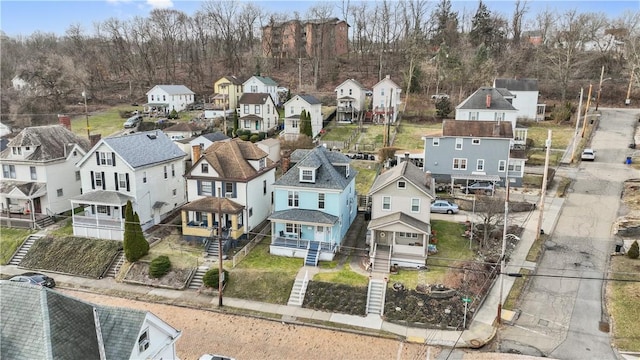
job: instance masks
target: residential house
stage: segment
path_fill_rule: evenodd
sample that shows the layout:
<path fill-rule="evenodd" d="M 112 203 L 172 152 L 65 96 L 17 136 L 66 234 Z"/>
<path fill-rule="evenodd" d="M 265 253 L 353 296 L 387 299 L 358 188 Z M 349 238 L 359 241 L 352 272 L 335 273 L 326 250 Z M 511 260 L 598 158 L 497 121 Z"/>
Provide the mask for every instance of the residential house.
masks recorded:
<path fill-rule="evenodd" d="M 12 84 L 12 88 L 17 91 L 23 91 L 30 90 L 32 86 L 25 80 L 19 75 L 17 75 L 12 78 L 11 82 Z"/>
<path fill-rule="evenodd" d="M 401 102 L 401 87 L 392 80 L 390 79 L 390 75 L 386 75 L 386 77 L 373 86 L 373 98 L 372 98 L 374 122 L 379 123 L 395 123 Z"/>
<path fill-rule="evenodd" d="M 275 103 L 268 93 L 244 93 L 241 97 L 239 101 L 240 106 L 239 111 L 238 130 L 249 130 L 253 133 L 266 132 L 277 127 L 279 116 Z"/>
<path fill-rule="evenodd" d="M 178 112 L 186 110 L 187 106 L 195 101 L 195 93 L 183 85 L 156 85 L 146 93 L 147 97 L 147 102 L 144 106 L 146 112 L 166 115 L 174 110 Z"/>
<path fill-rule="evenodd" d="M 247 80 L 243 84 L 243 94 L 247 94 L 264 93 L 268 94 L 271 98 L 274 104 L 278 105 L 279 101 L 279 95 L 277 89 L 279 84 L 269 77 L 257 76 L 253 76 Z M 238 101 L 239 105 L 243 105 L 240 99 Z"/>
<path fill-rule="evenodd" d="M 0 185 L 0 204 L 2 224 L 10 226 L 33 227 L 35 222 L 42 225 L 43 220 L 50 215 L 62 213 L 71 209 L 69 199 L 80 194 L 81 188 L 80 175 L 75 166 L 91 147 L 88 140 L 79 137 L 62 125 L 50 125 L 25 128 L 8 142 L 7 146 L 0 154 L 2 162 L 2 181 Z"/>
<path fill-rule="evenodd" d="M 129 199 L 132 203 L 134 211 L 138 213 L 143 230 L 159 223 L 174 210 L 186 202 L 184 177 L 184 158 L 186 154 L 160 130 L 155 130 L 119 136 L 103 138 L 78 162 L 77 166 L 80 170 L 82 182 L 82 194 L 71 199 L 72 208 L 83 208 L 82 212 L 73 214 L 73 231 L 76 236 L 119 240 L 123 240 L 125 206 Z"/>
<path fill-rule="evenodd" d="M 297 20 L 292 20 L 280 23 L 272 22 L 262 28 L 262 47 L 264 56 L 275 58 L 287 58 L 316 57 L 320 54 L 330 54 L 336 56 L 344 55 L 348 53 L 348 30 L 349 26 L 346 21 L 335 18 L 330 19 L 314 20 L 315 19 L 305 21 Z"/>
<path fill-rule="evenodd" d="M 45 287 L 7 281 L 0 283 L 0 305 L 2 316 L 2 326 L 0 330 L 0 357 L 4 359 L 68 359 L 72 360 L 99 359 L 154 359 L 177 359 L 176 344 L 182 333 L 152 313 L 147 311 L 98 305 L 83 301 Z"/>
<path fill-rule="evenodd" d="M 275 255 L 304 258 L 307 265 L 317 265 L 318 260 L 331 260 L 339 249 L 345 236 L 357 213 L 355 182 L 357 171 L 350 166 L 351 159 L 338 152 L 331 152 L 321 145 L 312 149 L 296 149 L 287 161 L 293 166 L 274 183 L 274 210 L 270 217 L 272 232 L 270 252 Z"/>
<path fill-rule="evenodd" d="M 544 41 L 542 31 L 538 30 L 533 30 L 531 31 L 523 31 L 521 37 L 521 39 L 525 40 L 529 45 L 536 47 L 542 45 Z"/>
<path fill-rule="evenodd" d="M 279 139 L 275 138 L 266 138 L 265 140 L 259 141 L 255 143 L 258 147 L 268 154 L 268 158 L 275 163 L 280 162 L 281 156 L 280 157 L 281 147 L 281 143 Z"/>
<path fill-rule="evenodd" d="M 189 203 L 182 207 L 182 233 L 186 240 L 202 240 L 218 233 L 219 227 L 223 228 L 223 236 L 238 240 L 266 220 L 271 211 L 272 197 L 272 185 L 275 180 L 275 165 L 259 147 L 253 143 L 236 138 L 228 141 L 217 141 L 207 148 L 186 174 L 188 199 Z"/>
<path fill-rule="evenodd" d="M 212 97 L 213 103 L 213 110 L 234 111 L 237 109 L 239 100 L 243 92 L 243 81 L 235 76 L 225 76 L 214 82 L 214 96 Z"/>
<path fill-rule="evenodd" d="M 226 135 L 220 131 L 215 131 L 215 132 L 203 134 L 194 138 L 190 139 L 189 144 L 189 151 L 187 152 L 190 160 L 194 162 L 198 160 L 204 151 L 206 149 L 215 142 L 220 141 L 227 141 L 231 139 Z M 187 169 L 191 167 L 189 166 Z"/>
<path fill-rule="evenodd" d="M 290 135 L 294 135 L 296 136 L 300 134 L 300 116 L 303 110 L 311 117 L 312 137 L 313 138 L 319 134 L 323 127 L 322 104 L 318 99 L 311 95 L 302 94 L 304 95 L 296 95 L 289 100 L 284 105 L 285 112 L 284 114 L 285 118 L 284 131 L 285 136 Z"/>
<path fill-rule="evenodd" d="M 367 91 L 363 85 L 354 79 L 348 79 L 338 86 L 335 89 L 337 100 L 336 121 L 341 122 L 356 122 L 362 119 L 366 110 L 366 91 Z"/>
<path fill-rule="evenodd" d="M 171 140 L 175 140 L 190 139 L 199 135 L 203 132 L 203 127 L 197 124 L 189 122 L 179 122 L 162 130 Z"/>
<path fill-rule="evenodd" d="M 501 122 L 453 120 L 443 120 L 442 135 L 431 135 L 423 137 L 425 141 L 424 158 L 424 170 L 430 172 L 437 182 L 448 182 L 462 184 L 475 181 L 501 182 L 503 185 L 507 174 L 511 185 L 521 186 L 526 158 L 523 150 L 511 150 L 512 131 L 511 124 L 505 121 Z"/>
<path fill-rule="evenodd" d="M 516 115 L 516 119 L 521 120 L 533 120 L 537 121 L 544 120 L 545 110 L 545 104 L 540 104 L 539 100 L 538 79 L 517 79 L 495 78 L 493 83 L 494 88 L 503 88 L 508 90 L 513 96 L 509 99 L 517 112 Z"/>
<path fill-rule="evenodd" d="M 371 220 L 368 225 L 369 237 L 369 252 L 374 268 L 387 272 L 392 264 L 405 267 L 425 266 L 431 234 L 430 217 L 430 206 L 435 197 L 434 182 L 433 178 L 405 158 L 403 161 L 378 176 L 373 184 L 369 193 L 371 200 Z"/>
<path fill-rule="evenodd" d="M 4 123 L 0 123 L 0 137 L 3 137 L 12 133 L 12 130 L 10 126 Z"/>

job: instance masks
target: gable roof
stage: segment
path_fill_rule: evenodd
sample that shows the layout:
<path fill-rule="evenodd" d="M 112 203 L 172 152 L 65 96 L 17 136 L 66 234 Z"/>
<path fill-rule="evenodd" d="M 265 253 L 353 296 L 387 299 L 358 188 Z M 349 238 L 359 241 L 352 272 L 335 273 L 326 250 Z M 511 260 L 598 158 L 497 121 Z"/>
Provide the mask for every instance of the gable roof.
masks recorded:
<path fill-rule="evenodd" d="M 234 85 L 242 85 L 243 83 L 244 82 L 237 77 L 233 75 L 230 76 L 223 76 L 222 79 L 224 79 Z"/>
<path fill-rule="evenodd" d="M 312 149 L 296 149 L 290 156 L 290 162 L 296 164 L 291 168 L 276 181 L 274 185 L 296 187 L 315 188 L 344 190 L 355 177 L 358 170 L 351 168 L 347 177 L 346 174 L 346 168 L 352 160 L 342 153 L 329 151 L 323 146 L 318 146 Z M 299 177 L 299 167 L 311 167 L 316 168 L 315 183 L 300 182 Z"/>
<path fill-rule="evenodd" d="M 392 86 L 396 88 L 400 88 L 400 86 L 395 83 L 390 77 L 389 75 L 386 75 L 386 77 L 382 79 L 372 87 L 376 87 L 384 82 L 390 82 Z"/>
<path fill-rule="evenodd" d="M 249 81 L 251 78 L 255 78 L 256 79 L 265 85 L 270 86 L 278 86 L 278 85 L 274 80 L 269 77 L 266 77 L 254 75 L 255 76 L 253 76 L 245 81 L 245 83 Z"/>
<path fill-rule="evenodd" d="M 502 78 L 498 78 L 494 80 L 494 86 L 498 88 L 505 88 L 511 91 L 538 91 L 538 80 L 529 78 L 518 79 L 516 78 L 512 79 Z"/>
<path fill-rule="evenodd" d="M 146 316 L 146 312 L 138 310 L 102 306 L 98 306 L 96 309 L 103 339 L 106 357 L 108 359 L 125 359 L 131 357 L 131 352 L 138 340 L 138 335 L 144 324 Z"/>
<path fill-rule="evenodd" d="M 180 122 L 175 124 L 164 129 L 162 130 L 165 132 L 182 132 L 189 131 L 193 132 L 202 130 L 201 126 L 198 125 L 194 123 L 186 122 Z"/>
<path fill-rule="evenodd" d="M 212 142 L 220 141 L 230 139 L 229 137 L 220 131 L 216 131 L 214 132 L 201 135 L 203 137 Z"/>
<path fill-rule="evenodd" d="M 502 110 L 516 110 L 511 103 L 508 102 L 496 88 L 490 87 L 481 87 L 455 108 L 458 109 L 479 109 Z M 487 96 L 490 96 L 490 106 L 487 108 Z"/>
<path fill-rule="evenodd" d="M 354 79 L 348 79 L 344 81 L 344 82 L 337 86 L 335 90 L 336 90 L 341 87 L 345 85 L 346 83 L 351 82 L 353 83 L 361 89 L 365 89 L 365 88 L 361 83 Z"/>
<path fill-rule="evenodd" d="M 96 150 L 101 144 L 105 144 L 109 147 L 134 169 L 147 166 L 163 163 L 182 158 L 186 155 L 179 147 L 170 140 L 168 136 L 161 131 L 157 130 L 142 132 L 106 138 L 101 139 L 94 147 Z M 93 155 L 93 152 L 86 155 L 79 164 L 83 163 L 87 159 Z"/>
<path fill-rule="evenodd" d="M 150 94 L 153 90 L 153 89 L 157 88 L 161 89 L 165 92 L 170 95 L 177 95 L 192 94 L 196 94 L 184 85 L 156 85 L 150 90 L 145 94 Z"/>
<path fill-rule="evenodd" d="M 219 211 L 226 214 L 237 214 L 241 212 L 244 208 L 244 206 L 233 201 L 227 198 L 215 197 L 211 196 L 207 196 L 202 198 L 188 203 L 182 206 L 180 210 L 193 211 L 218 212 Z"/>
<path fill-rule="evenodd" d="M 257 104 L 261 105 L 266 103 L 271 97 L 268 93 L 243 93 L 239 100 L 239 104 Z"/>
<path fill-rule="evenodd" d="M 513 138 L 513 132 L 511 123 L 507 121 L 498 122 L 490 121 L 483 121 L 451 120 L 443 120 L 443 136 L 458 137 L 468 137 L 501 138 L 509 139 Z"/>
<path fill-rule="evenodd" d="M 402 212 L 396 212 L 394 213 L 377 218 L 370 221 L 367 228 L 370 229 L 383 229 L 387 226 L 396 223 L 402 223 L 426 234 L 430 234 L 430 224 L 426 223 L 407 214 Z"/>
<path fill-rule="evenodd" d="M 322 102 L 312 95 L 306 94 L 302 94 L 300 95 L 296 95 L 298 96 L 308 103 L 308 104 L 313 105 L 318 104 L 322 104 L 320 103 Z M 289 101 L 291 101 L 290 99 Z"/>
<path fill-rule="evenodd" d="M 384 188 L 388 185 L 400 179 L 404 179 L 410 183 L 416 188 L 421 191 L 426 195 L 434 199 L 435 197 L 431 188 L 431 179 L 427 180 L 427 174 L 410 161 L 402 161 L 401 163 L 381 174 L 376 178 L 369 192 L 369 196 Z"/>
<path fill-rule="evenodd" d="M 253 143 L 236 138 L 229 141 L 219 141 L 212 144 L 205 150 L 201 158 L 196 164 L 205 159 L 219 175 L 220 178 L 245 180 L 253 178 L 258 174 L 271 169 L 273 162 L 266 158 L 266 165 L 264 169 L 260 171 L 257 170 L 247 161 L 265 158 L 269 155 Z"/>
<path fill-rule="evenodd" d="M 47 126 L 41 126 L 29 127 L 24 129 L 9 141 L 6 148 L 0 154 L 0 158 L 5 159 L 9 157 L 11 151 L 10 147 L 23 147 L 27 146 L 36 148 L 34 152 L 25 158 L 26 160 L 37 161 L 44 161 L 65 158 L 76 144 L 83 150 L 87 151 L 90 147 L 89 141 L 76 135 L 62 125 L 49 125 Z"/>

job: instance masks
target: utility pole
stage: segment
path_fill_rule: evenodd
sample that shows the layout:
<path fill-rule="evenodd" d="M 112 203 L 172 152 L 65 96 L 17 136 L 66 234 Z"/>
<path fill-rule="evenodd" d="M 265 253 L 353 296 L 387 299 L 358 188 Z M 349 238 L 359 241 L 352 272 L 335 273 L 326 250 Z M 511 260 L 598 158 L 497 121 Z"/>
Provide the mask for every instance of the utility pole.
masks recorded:
<path fill-rule="evenodd" d="M 219 251 L 218 258 L 219 279 L 218 292 L 218 297 L 219 307 L 223 307 L 223 289 L 224 275 L 223 262 L 222 264 L 223 259 L 222 238 L 222 218 L 221 203 L 224 198 L 219 198 L 220 202 L 218 204 L 218 253 Z"/>
<path fill-rule="evenodd" d="M 298 75 L 298 92 L 300 93 L 302 90 L 302 75 L 301 77 L 302 66 L 301 62 L 302 58 L 300 56 L 298 59 L 299 74 Z"/>
<path fill-rule="evenodd" d="M 587 120 L 591 97 L 592 91 L 592 84 L 590 84 L 588 93 L 588 97 L 585 109 L 583 125 L 581 136 L 583 138 L 586 130 L 586 126 Z"/>
<path fill-rule="evenodd" d="M 575 152 L 578 146 L 578 139 L 579 123 L 581 118 L 581 114 L 583 95 L 584 90 L 582 87 L 580 91 L 579 107 L 577 112 L 577 116 L 575 130 L 572 149 L 572 153 L 570 163 L 573 163 L 575 156 Z"/>
<path fill-rule="evenodd" d="M 548 129 L 548 137 L 546 141 L 546 153 L 545 162 L 541 192 L 540 202 L 539 207 L 539 216 L 537 224 L 536 237 L 536 242 L 540 236 L 544 210 L 545 199 L 547 184 L 547 175 L 549 164 L 549 157 L 551 144 L 551 140 L 552 130 Z"/>
<path fill-rule="evenodd" d="M 635 68 L 633 68 L 631 72 L 628 89 L 625 102 L 625 105 L 630 105 L 630 98 L 632 83 L 634 75 L 634 72 Z"/>
<path fill-rule="evenodd" d="M 85 115 L 86 119 L 87 135 L 87 136 L 90 142 L 91 141 L 90 134 L 90 130 L 88 113 L 87 102 L 87 94 L 85 90 L 84 92 L 83 90 L 82 95 L 84 99 Z"/>
<path fill-rule="evenodd" d="M 599 110 L 598 109 L 600 99 L 601 95 L 602 86 L 605 67 L 604 64 L 602 67 L 600 79 L 599 83 L 599 87 L 596 102 L 595 111 Z"/>
<path fill-rule="evenodd" d="M 501 316 L 503 301 L 503 293 L 505 265 L 505 256 L 506 248 L 507 230 L 508 226 L 507 222 L 508 216 L 508 209 L 509 187 L 508 173 L 509 169 L 509 162 L 507 159 L 507 169 L 505 178 L 506 190 L 506 194 L 504 206 L 505 209 L 504 214 L 503 237 L 502 242 L 500 262 L 500 277 L 499 298 L 497 316 L 496 320 L 499 325 L 502 323 Z"/>

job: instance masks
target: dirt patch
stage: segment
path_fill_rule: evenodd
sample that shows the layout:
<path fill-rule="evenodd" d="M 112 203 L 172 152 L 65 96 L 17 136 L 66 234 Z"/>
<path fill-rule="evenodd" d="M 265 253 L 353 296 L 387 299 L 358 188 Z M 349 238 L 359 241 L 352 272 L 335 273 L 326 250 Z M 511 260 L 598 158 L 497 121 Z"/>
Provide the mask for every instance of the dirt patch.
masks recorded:
<path fill-rule="evenodd" d="M 367 287 L 355 287 L 341 284 L 312 281 L 308 283 L 304 300 L 303 307 L 317 310 L 342 313 L 353 315 L 358 315 L 362 316 L 366 315 Z"/>
<path fill-rule="evenodd" d="M 129 283 L 148 285 L 150 286 L 177 289 L 184 289 L 187 285 L 187 283 L 194 269 L 172 269 L 167 274 L 160 278 L 156 279 L 149 276 L 149 263 L 143 262 L 136 262 L 130 267 L 125 276 L 123 281 Z"/>

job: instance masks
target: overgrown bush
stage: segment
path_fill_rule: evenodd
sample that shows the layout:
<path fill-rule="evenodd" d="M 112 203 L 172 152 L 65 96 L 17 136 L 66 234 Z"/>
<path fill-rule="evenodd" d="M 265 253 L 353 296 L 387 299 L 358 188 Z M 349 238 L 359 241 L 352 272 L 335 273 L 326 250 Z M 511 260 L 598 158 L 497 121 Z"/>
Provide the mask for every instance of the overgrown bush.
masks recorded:
<path fill-rule="evenodd" d="M 247 135 L 240 135 L 238 136 L 241 140 L 246 141 L 250 140 L 249 139 L 249 136 Z"/>
<path fill-rule="evenodd" d="M 638 258 L 640 255 L 640 251 L 638 242 L 637 240 L 633 242 L 629 249 L 627 253 L 627 256 L 632 259 L 638 259 Z"/>
<path fill-rule="evenodd" d="M 252 134 L 254 135 L 251 135 L 250 140 L 253 144 L 254 143 L 260 140 L 260 136 L 257 134 Z"/>
<path fill-rule="evenodd" d="M 171 268 L 171 262 L 168 256 L 162 255 L 153 259 L 149 267 L 149 275 L 153 278 L 159 278 L 167 274 Z"/>
<path fill-rule="evenodd" d="M 178 112 L 174 109 L 173 109 L 168 116 L 169 119 L 178 119 L 179 117 Z"/>
<path fill-rule="evenodd" d="M 571 102 L 566 102 L 563 104 L 555 107 L 551 115 L 553 121 L 559 124 L 561 123 L 568 122 L 571 118 L 572 115 L 575 111 L 575 109 Z"/>
<path fill-rule="evenodd" d="M 219 285 L 219 270 L 217 267 L 211 269 L 206 272 L 203 278 L 203 281 L 204 285 L 208 287 L 217 289 Z M 229 276 L 228 271 L 224 270 L 223 270 L 224 278 L 223 283 L 223 287 L 229 280 Z"/>

